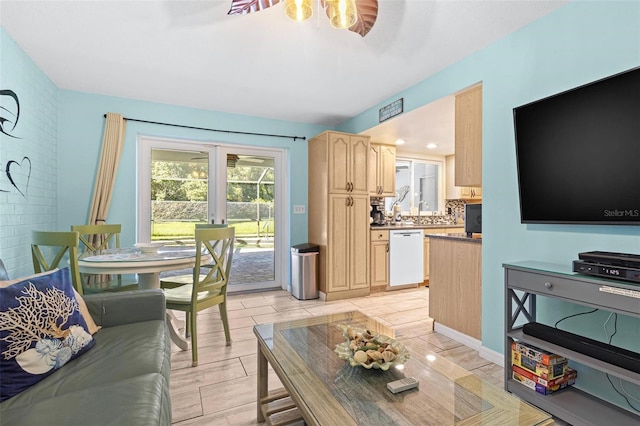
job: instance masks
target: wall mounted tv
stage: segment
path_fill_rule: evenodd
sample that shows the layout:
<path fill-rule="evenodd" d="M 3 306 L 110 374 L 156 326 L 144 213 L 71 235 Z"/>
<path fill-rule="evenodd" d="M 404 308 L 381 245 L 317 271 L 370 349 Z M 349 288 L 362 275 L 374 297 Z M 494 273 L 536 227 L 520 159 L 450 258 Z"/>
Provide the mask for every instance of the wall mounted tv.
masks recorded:
<path fill-rule="evenodd" d="M 516 155 L 521 219 L 521 223 L 603 224 L 640 225 L 640 68 L 635 68 L 513 109 L 516 143 Z"/>

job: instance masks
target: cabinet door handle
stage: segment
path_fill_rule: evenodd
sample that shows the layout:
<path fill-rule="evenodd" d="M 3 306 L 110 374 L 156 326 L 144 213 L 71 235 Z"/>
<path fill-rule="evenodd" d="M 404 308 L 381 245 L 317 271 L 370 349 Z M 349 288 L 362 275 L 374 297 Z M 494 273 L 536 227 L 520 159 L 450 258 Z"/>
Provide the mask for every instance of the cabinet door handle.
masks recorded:
<path fill-rule="evenodd" d="M 345 200 L 345 205 L 348 206 L 349 206 L 349 197 L 346 197 Z"/>
<path fill-rule="evenodd" d="M 348 184 L 350 185 L 349 192 L 352 192 L 353 190 L 353 183 Z"/>
<path fill-rule="evenodd" d="M 386 246 L 386 251 L 388 254 L 389 250 L 389 243 L 387 243 Z"/>

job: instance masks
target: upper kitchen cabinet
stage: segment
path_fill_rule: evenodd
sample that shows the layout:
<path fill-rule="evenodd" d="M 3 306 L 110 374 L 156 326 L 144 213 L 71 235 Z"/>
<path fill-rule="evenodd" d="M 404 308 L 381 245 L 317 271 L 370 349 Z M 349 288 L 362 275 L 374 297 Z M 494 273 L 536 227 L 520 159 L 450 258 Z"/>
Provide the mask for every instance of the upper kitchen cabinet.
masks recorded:
<path fill-rule="evenodd" d="M 455 155 L 445 156 L 446 180 L 446 199 L 482 200 L 482 187 L 471 187 L 465 186 L 463 187 L 455 186 L 455 179 L 454 179 L 456 167 Z"/>
<path fill-rule="evenodd" d="M 395 196 L 395 177 L 396 179 L 395 167 L 396 151 L 395 146 L 379 144 L 370 144 L 369 153 L 369 194 L 372 196 Z"/>
<path fill-rule="evenodd" d="M 455 102 L 455 186 L 466 187 L 482 187 L 482 85 L 478 85 L 456 95 Z"/>
<path fill-rule="evenodd" d="M 310 144 L 316 141 L 322 141 L 319 143 L 326 143 L 328 148 L 328 192 L 339 194 L 349 193 L 354 194 L 369 194 L 368 181 L 369 136 L 351 134 L 335 132 L 324 132 L 310 140 Z"/>

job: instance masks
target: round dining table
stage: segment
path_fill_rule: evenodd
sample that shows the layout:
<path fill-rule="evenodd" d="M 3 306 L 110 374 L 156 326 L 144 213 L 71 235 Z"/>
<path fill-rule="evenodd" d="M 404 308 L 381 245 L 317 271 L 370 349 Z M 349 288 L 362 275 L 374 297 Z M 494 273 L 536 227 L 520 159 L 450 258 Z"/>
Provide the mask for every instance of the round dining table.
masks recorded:
<path fill-rule="evenodd" d="M 160 272 L 193 268 L 196 261 L 196 253 L 195 248 L 162 248 L 155 252 L 143 252 L 137 249 L 129 248 L 113 249 L 98 252 L 87 252 L 78 259 L 78 267 L 80 272 L 86 274 L 138 274 L 138 289 L 160 289 Z M 181 336 L 178 330 L 180 325 L 172 311 L 167 311 L 167 320 L 172 341 L 183 350 L 188 350 L 188 340 Z M 211 255 L 202 253 L 200 260 L 204 263 L 211 261 Z"/>

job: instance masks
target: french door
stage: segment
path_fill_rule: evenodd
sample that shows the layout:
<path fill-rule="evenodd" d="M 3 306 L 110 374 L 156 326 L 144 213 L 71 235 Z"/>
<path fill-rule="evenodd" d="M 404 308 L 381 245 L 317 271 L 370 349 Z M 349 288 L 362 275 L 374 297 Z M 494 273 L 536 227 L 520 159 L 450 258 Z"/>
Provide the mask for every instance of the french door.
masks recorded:
<path fill-rule="evenodd" d="M 286 194 L 284 180 L 285 151 L 258 147 L 225 145 L 141 137 L 138 146 L 139 169 L 138 194 L 138 241 L 161 241 L 170 246 L 186 246 L 194 244 L 194 231 L 196 224 L 213 224 L 235 227 L 236 237 L 228 292 L 274 288 L 285 288 L 286 254 L 285 242 L 288 237 L 286 227 Z M 169 272 L 177 275 L 185 271 Z"/>

